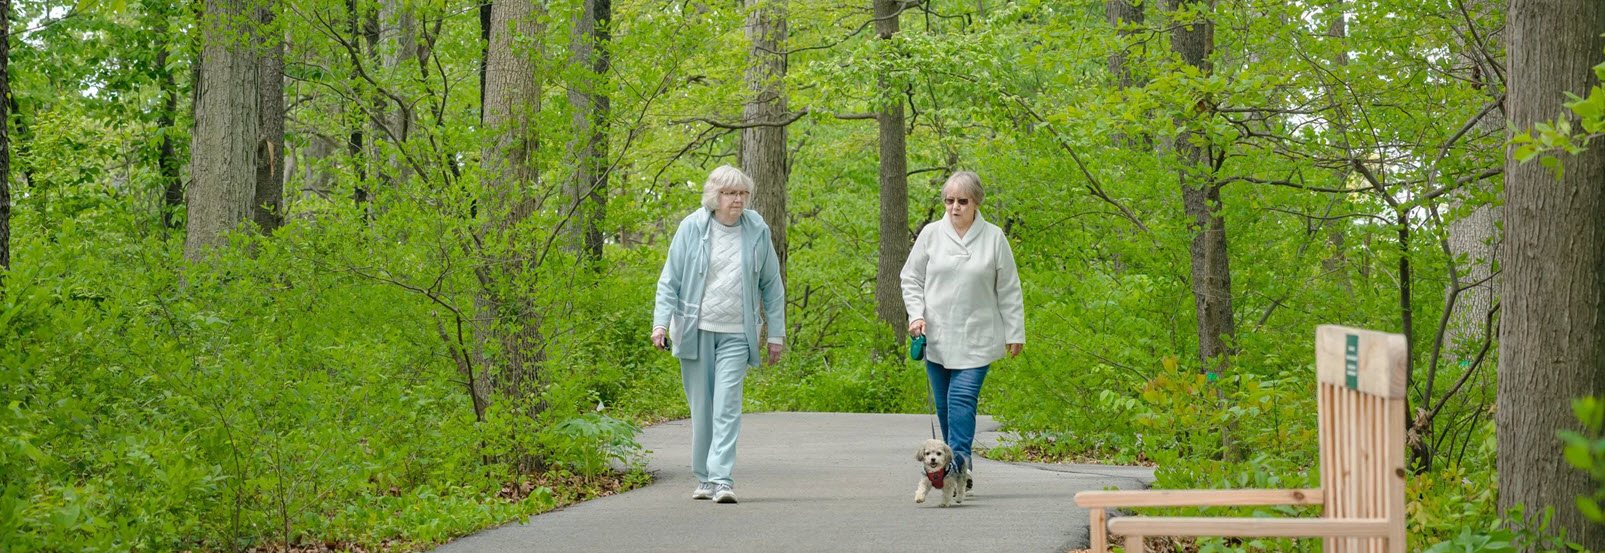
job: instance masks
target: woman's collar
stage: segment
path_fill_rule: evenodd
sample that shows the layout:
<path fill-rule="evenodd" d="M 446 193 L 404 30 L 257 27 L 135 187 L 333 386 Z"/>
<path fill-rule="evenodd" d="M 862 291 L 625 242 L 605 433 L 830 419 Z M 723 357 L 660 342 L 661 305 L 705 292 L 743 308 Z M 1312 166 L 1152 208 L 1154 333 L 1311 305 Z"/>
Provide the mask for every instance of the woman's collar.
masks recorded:
<path fill-rule="evenodd" d="M 987 222 L 987 218 L 981 215 L 981 210 L 976 210 L 976 217 L 973 221 L 969 221 L 969 230 L 965 232 L 965 236 L 969 236 L 969 231 L 974 231 L 979 226 L 984 226 Z M 942 223 L 947 223 L 947 228 L 954 232 L 958 232 L 958 228 L 953 227 L 953 216 L 948 213 L 942 213 Z"/>
<path fill-rule="evenodd" d="M 958 236 L 957 230 L 954 226 L 950 215 L 944 213 L 943 222 L 943 229 L 953 240 L 961 245 L 969 243 L 978 234 L 978 230 L 989 224 L 982 215 L 979 209 L 977 209 L 974 219 L 962 238 Z"/>

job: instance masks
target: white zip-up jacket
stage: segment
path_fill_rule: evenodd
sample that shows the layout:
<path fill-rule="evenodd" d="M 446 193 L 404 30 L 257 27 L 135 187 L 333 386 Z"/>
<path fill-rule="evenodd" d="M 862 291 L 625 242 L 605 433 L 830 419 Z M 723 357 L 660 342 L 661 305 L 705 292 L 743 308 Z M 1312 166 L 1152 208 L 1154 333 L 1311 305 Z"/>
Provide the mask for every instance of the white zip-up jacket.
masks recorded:
<path fill-rule="evenodd" d="M 1020 280 L 1010 245 L 1001 229 L 985 220 L 978 211 L 975 221 L 961 239 L 947 218 L 929 224 L 921 231 L 900 274 L 903 298 L 910 323 L 923 317 L 926 325 L 926 359 L 950 369 L 969 369 L 987 365 L 1005 356 L 1006 343 L 1025 343 L 1023 296 Z"/>
<path fill-rule="evenodd" d="M 673 356 L 693 362 L 698 359 L 703 298 L 708 280 L 707 273 L 710 263 L 712 238 L 709 225 L 714 223 L 709 209 L 699 208 L 683 219 L 677 228 L 657 284 L 654 306 L 653 325 L 668 330 Z M 783 343 L 785 328 L 785 298 L 778 257 L 772 245 L 770 228 L 756 211 L 748 209 L 742 213 L 741 255 L 743 328 L 749 347 L 748 365 L 759 366 L 764 358 L 758 335 L 760 320 L 768 323 L 769 343 Z"/>

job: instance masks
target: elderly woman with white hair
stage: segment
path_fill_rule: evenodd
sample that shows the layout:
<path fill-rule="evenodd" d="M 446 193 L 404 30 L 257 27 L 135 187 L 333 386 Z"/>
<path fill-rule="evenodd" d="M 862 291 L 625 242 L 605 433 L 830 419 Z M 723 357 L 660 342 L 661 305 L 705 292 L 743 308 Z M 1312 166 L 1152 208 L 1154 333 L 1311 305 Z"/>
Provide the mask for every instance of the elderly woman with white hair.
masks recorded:
<path fill-rule="evenodd" d="M 769 363 L 777 362 L 784 349 L 784 289 L 769 227 L 758 213 L 744 208 L 754 186 L 750 177 L 728 164 L 712 171 L 704 184 L 701 207 L 683 219 L 676 231 L 657 285 L 651 342 L 660 349 L 669 349 L 680 362 L 683 385 L 692 416 L 692 469 L 699 482 L 691 497 L 735 504 L 732 475 L 741 420 L 743 382 L 748 366 L 757 366 L 766 355 Z M 768 330 L 767 344 L 759 342 L 758 332 L 765 322 Z"/>
<path fill-rule="evenodd" d="M 986 197 L 978 174 L 964 170 L 951 175 L 941 190 L 946 217 L 925 226 L 917 237 L 900 275 L 911 337 L 926 336 L 925 357 L 927 374 L 944 439 L 954 452 L 954 467 L 970 464 L 979 392 L 993 362 L 1007 355 L 1012 358 L 1022 352 L 1025 340 L 1023 294 L 1012 250 L 1002 229 L 986 221 L 978 210 Z"/>

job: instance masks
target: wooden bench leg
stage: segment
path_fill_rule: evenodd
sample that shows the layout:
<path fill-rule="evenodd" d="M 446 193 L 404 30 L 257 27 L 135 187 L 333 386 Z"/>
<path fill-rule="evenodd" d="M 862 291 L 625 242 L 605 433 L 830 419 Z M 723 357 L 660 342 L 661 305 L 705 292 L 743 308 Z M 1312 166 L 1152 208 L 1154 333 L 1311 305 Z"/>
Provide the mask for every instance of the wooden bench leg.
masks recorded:
<path fill-rule="evenodd" d="M 1144 550 L 1143 536 L 1126 536 L 1126 553 L 1142 553 Z"/>
<path fill-rule="evenodd" d="M 1092 508 L 1090 512 L 1089 536 L 1090 546 L 1091 553 L 1108 553 L 1107 534 L 1107 516 L 1105 508 Z"/>

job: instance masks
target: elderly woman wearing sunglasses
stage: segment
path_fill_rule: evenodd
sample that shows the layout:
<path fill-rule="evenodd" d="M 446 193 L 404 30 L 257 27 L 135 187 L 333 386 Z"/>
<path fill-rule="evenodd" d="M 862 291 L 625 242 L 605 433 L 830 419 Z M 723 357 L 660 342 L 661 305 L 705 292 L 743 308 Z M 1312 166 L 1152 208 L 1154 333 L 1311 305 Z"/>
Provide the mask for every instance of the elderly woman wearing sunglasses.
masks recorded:
<path fill-rule="evenodd" d="M 941 188 L 946 217 L 925 227 L 920 233 L 901 272 L 902 292 L 909 320 L 909 336 L 926 336 L 925 356 L 927 373 L 944 439 L 954 452 L 955 463 L 970 465 L 978 397 L 991 363 L 1007 355 L 1012 358 L 1022 352 L 1025 339 L 1022 289 L 1012 251 L 1003 230 L 985 220 L 978 211 L 985 195 L 977 173 L 963 171 L 953 174 Z"/>

